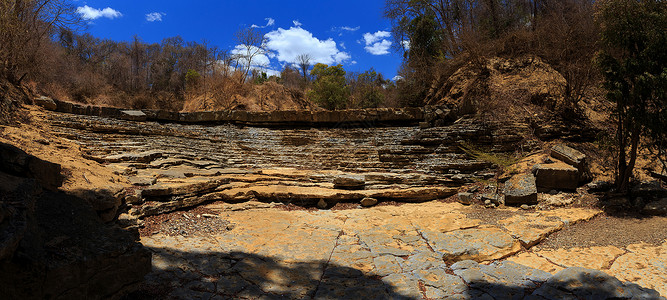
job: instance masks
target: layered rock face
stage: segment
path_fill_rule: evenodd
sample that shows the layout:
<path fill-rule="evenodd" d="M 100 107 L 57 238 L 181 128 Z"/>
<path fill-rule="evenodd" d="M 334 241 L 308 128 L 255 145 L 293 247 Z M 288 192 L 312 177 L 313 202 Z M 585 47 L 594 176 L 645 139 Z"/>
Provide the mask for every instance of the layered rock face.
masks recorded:
<path fill-rule="evenodd" d="M 459 143 L 466 141 L 487 146 L 494 151 L 506 151 L 523 142 L 522 130 L 501 129 L 501 125 L 468 120 L 446 127 L 421 129 L 414 127 L 363 127 L 343 128 L 350 124 L 342 123 L 336 128 L 278 129 L 226 125 L 206 126 L 148 122 L 137 122 L 88 116 L 53 113 L 50 119 L 57 133 L 80 144 L 89 159 L 108 164 L 120 174 L 125 174 L 137 190 L 130 193 L 128 203 L 133 205 L 130 212 L 137 216 L 154 215 L 215 200 L 234 202 L 253 200 L 311 205 L 331 206 L 341 201 L 360 201 L 366 197 L 384 201 L 418 202 L 445 198 L 454 194 L 454 188 L 478 178 L 493 177 L 490 164 L 468 158 L 459 147 Z"/>
<path fill-rule="evenodd" d="M 3 298 L 10 299 L 100 299 L 117 298 L 137 287 L 151 268 L 151 254 L 136 241 L 132 234 L 117 227 L 103 223 L 87 201 L 56 191 L 62 182 L 59 165 L 41 160 L 9 145 L 0 144 L 0 289 Z"/>

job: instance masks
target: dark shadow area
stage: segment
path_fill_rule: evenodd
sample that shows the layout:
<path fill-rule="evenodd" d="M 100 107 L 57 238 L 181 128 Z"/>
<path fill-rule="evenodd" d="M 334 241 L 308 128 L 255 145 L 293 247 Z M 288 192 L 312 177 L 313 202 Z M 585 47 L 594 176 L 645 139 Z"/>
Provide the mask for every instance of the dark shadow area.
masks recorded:
<path fill-rule="evenodd" d="M 165 268 L 154 267 L 152 273 L 147 276 L 147 281 L 138 292 L 129 295 L 124 299 L 209 299 L 217 295 L 225 299 L 302 299 L 306 298 L 331 299 L 419 299 L 403 295 L 392 286 L 384 282 L 378 277 L 364 275 L 360 270 L 319 261 L 282 262 L 270 257 L 255 254 L 238 252 L 210 252 L 206 253 L 177 251 L 173 249 L 148 248 L 154 253 L 153 259 Z"/>
<path fill-rule="evenodd" d="M 573 268 L 567 269 L 553 276 L 545 272 L 514 264 L 493 263 L 490 267 L 473 263 L 470 269 L 451 268 L 444 264 L 428 270 L 392 274 L 383 278 L 364 274 L 360 270 L 320 261 L 304 261 L 290 262 L 280 261 L 275 258 L 243 252 L 185 252 L 172 249 L 148 248 L 153 252 L 154 269 L 138 292 L 127 295 L 124 299 L 403 299 L 441 299 L 451 297 L 458 299 L 660 299 L 657 292 L 629 283 L 624 283 L 600 271 Z"/>

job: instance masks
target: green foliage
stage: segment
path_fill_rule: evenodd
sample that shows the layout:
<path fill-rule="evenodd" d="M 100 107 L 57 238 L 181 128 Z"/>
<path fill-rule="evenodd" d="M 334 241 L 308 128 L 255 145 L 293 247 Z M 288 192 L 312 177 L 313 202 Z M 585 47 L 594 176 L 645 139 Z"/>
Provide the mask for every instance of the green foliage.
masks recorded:
<path fill-rule="evenodd" d="M 186 72 L 185 78 L 186 86 L 189 88 L 193 88 L 198 86 L 199 85 L 201 80 L 201 76 L 197 71 L 190 69 Z"/>
<path fill-rule="evenodd" d="M 358 75 L 356 79 L 355 96 L 359 106 L 362 108 L 377 108 L 382 102 L 383 104 L 385 98 L 382 85 L 385 84 L 385 80 L 383 79 L 381 74 L 377 73 L 373 68 L 367 71 Z"/>
<path fill-rule="evenodd" d="M 332 110 L 345 108 L 349 100 L 349 89 L 346 83 L 345 71 L 341 65 L 329 66 L 320 63 L 316 64 L 310 74 L 316 77 L 312 89 L 308 94 L 309 98 L 322 107 Z"/>
<path fill-rule="evenodd" d="M 601 71 L 604 78 L 604 86 L 608 100 L 616 103 L 615 115 L 617 123 L 618 162 L 616 183 L 619 191 L 626 191 L 635 164 L 638 145 L 642 135 L 647 134 L 657 141 L 663 141 L 667 136 L 665 130 L 667 123 L 667 110 L 665 109 L 667 88 L 667 10 L 667 2 L 660 0 L 602 0 L 597 3 L 596 18 L 601 30 L 601 40 L 602 50 L 596 55 L 595 62 Z"/>

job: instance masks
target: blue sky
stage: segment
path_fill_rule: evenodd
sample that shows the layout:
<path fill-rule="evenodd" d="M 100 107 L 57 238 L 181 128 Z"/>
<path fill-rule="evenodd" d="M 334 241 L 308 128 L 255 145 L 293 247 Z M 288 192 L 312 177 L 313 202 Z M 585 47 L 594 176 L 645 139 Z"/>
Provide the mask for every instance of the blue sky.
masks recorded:
<path fill-rule="evenodd" d="M 347 71 L 365 71 L 372 67 L 388 78 L 394 78 L 403 55 L 390 47 L 394 42 L 389 34 L 390 22 L 382 17 L 384 0 L 335 0 L 317 1 L 295 0 L 286 1 L 268 0 L 240 1 L 214 0 L 187 1 L 123 0 L 74 0 L 79 12 L 88 22 L 87 31 L 96 37 L 129 41 L 136 34 L 146 42 L 158 43 L 164 38 L 179 35 L 186 41 L 206 41 L 211 45 L 232 51 L 238 45 L 233 34 L 241 28 L 255 26 L 267 34 L 269 53 L 259 59 L 271 69 L 280 71 L 285 64 L 291 64 L 297 54 L 308 53 L 315 61 L 330 64 L 342 64 Z"/>

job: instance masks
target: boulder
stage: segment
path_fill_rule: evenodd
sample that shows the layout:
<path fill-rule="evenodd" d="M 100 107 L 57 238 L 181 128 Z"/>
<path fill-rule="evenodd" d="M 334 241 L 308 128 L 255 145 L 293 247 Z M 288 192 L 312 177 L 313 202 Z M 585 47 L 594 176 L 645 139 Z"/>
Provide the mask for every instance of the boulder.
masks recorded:
<path fill-rule="evenodd" d="M 553 163 L 538 164 L 533 167 L 533 172 L 535 175 L 537 188 L 541 190 L 546 190 L 548 191 L 553 189 L 562 190 L 573 190 L 577 188 L 579 183 L 579 170 L 571 165 L 558 161 L 554 161 Z"/>
<path fill-rule="evenodd" d="M 458 193 L 457 198 L 458 198 L 458 202 L 465 205 L 469 205 L 472 204 L 473 196 L 473 194 L 468 192 L 461 192 L 463 193 Z"/>
<path fill-rule="evenodd" d="M 520 206 L 524 204 L 532 205 L 533 204 L 537 204 L 537 194 L 536 179 L 534 175 L 529 173 L 530 174 L 519 174 L 514 176 L 507 181 L 504 188 L 505 202 L 506 205 L 511 205 Z"/>
<path fill-rule="evenodd" d="M 54 100 L 50 98 L 45 96 L 42 96 L 33 100 L 35 104 L 44 108 L 51 111 L 55 111 L 57 109 L 57 105 L 55 101 Z"/>
<path fill-rule="evenodd" d="M 360 176 L 338 176 L 333 180 L 334 188 L 336 189 L 355 190 L 359 190 L 364 189 L 366 183 L 364 177 Z"/>
<path fill-rule="evenodd" d="M 554 158 L 564 162 L 578 169 L 581 173 L 585 172 L 586 155 L 578 151 L 563 144 L 558 144 L 551 148 L 551 156 Z"/>
<path fill-rule="evenodd" d="M 124 110 L 120 111 L 120 115 L 117 117 L 120 119 L 132 121 L 146 121 L 147 117 L 147 115 L 143 112 L 139 110 Z"/>
<path fill-rule="evenodd" d="M 642 210 L 642 213 L 649 215 L 667 215 L 667 198 L 663 198 L 663 199 L 657 201 L 651 202 L 646 204 Z"/>
<path fill-rule="evenodd" d="M 366 197 L 361 200 L 360 203 L 363 207 L 370 207 L 376 205 L 378 202 L 378 200 L 374 198 Z"/>

